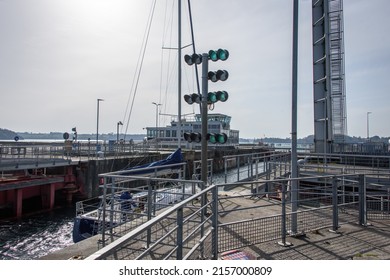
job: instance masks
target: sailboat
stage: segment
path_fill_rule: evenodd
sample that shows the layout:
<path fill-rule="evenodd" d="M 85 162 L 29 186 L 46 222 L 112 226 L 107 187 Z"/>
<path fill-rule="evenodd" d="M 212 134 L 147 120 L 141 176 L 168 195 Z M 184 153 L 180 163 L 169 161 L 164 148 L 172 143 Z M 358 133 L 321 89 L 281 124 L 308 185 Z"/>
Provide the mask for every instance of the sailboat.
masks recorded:
<path fill-rule="evenodd" d="M 113 182 L 106 182 L 103 188 L 108 188 L 115 184 L 118 191 L 111 195 L 102 195 L 97 198 L 88 199 L 76 203 L 76 216 L 74 220 L 72 236 L 75 243 L 88 238 L 111 228 L 115 228 L 122 224 L 127 223 L 144 216 L 150 216 L 151 213 L 164 208 L 181 200 L 185 197 L 182 190 L 174 186 L 159 188 L 155 188 L 148 192 L 148 186 L 132 186 L 128 179 L 120 181 L 120 179 Z M 181 149 L 177 149 L 165 159 L 157 161 L 147 164 L 115 172 L 113 173 L 120 177 L 139 176 L 143 176 L 147 177 L 153 175 L 154 178 L 162 177 L 166 178 L 175 177 L 182 172 L 182 170 L 185 165 L 181 151 Z M 106 221 L 105 212 L 110 213 L 110 217 Z M 190 194 L 192 190 L 187 189 L 183 192 Z M 148 205 L 152 205 L 153 209 L 148 209 Z"/>

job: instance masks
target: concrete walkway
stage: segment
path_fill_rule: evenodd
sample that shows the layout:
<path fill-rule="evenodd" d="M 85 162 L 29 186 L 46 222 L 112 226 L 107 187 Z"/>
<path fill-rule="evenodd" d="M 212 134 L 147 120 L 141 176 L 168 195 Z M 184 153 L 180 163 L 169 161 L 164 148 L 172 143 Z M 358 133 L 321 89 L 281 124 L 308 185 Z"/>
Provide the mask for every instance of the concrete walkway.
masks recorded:
<path fill-rule="evenodd" d="M 326 229 L 318 230 L 307 233 L 300 237 L 287 237 L 286 241 L 293 245 L 286 247 L 279 245 L 277 241 L 263 243 L 244 248 L 242 250 L 252 255 L 257 259 L 274 260 L 353 260 L 361 259 L 382 260 L 390 260 L 390 220 L 386 221 L 377 221 L 372 223 L 372 225 L 364 227 L 356 224 L 345 224 L 340 227 L 337 233 L 333 233 Z"/>
<path fill-rule="evenodd" d="M 382 220 L 369 220 L 368 226 L 362 226 L 357 223 L 349 223 L 341 224 L 336 234 L 332 232 L 330 227 L 305 233 L 304 235 L 294 237 L 288 236 L 285 244 L 291 244 L 291 246 L 282 246 L 279 244 L 281 240 L 277 240 L 265 242 L 239 249 L 256 259 L 273 260 L 331 260 L 364 259 L 390 260 L 390 218 Z M 228 200 L 232 208 L 234 205 L 249 206 L 256 204 L 264 204 L 273 202 L 266 199 L 233 198 Z M 249 193 L 249 187 L 244 186 L 227 192 L 220 192 L 220 195 L 229 196 L 245 195 Z M 266 207 L 262 209 L 262 215 L 274 215 L 280 213 L 280 207 Z M 249 215 L 256 216 L 255 211 L 250 209 L 244 213 L 237 213 L 224 219 L 228 222 L 232 219 L 238 219 L 233 216 Z M 239 219 L 244 217 L 238 217 Z"/>
<path fill-rule="evenodd" d="M 342 224 L 336 233 L 330 231 L 331 227 L 304 233 L 304 235 L 293 237 L 288 235 L 285 245 L 291 244 L 291 246 L 283 246 L 279 244 L 281 240 L 276 240 L 264 242 L 239 249 L 241 251 L 253 257 L 253 259 L 276 260 L 352 260 L 361 259 L 384 260 L 390 260 L 390 219 L 385 220 L 369 220 L 370 225 L 362 226 L 356 223 L 348 223 Z M 221 203 L 221 208 L 230 209 L 240 206 L 259 205 L 275 203 L 275 207 L 268 207 L 262 208 L 261 216 L 268 216 L 280 213 L 280 206 L 272 200 L 264 199 L 234 198 L 234 196 L 248 194 L 249 188 L 244 186 L 227 192 L 220 192 L 220 196 L 225 198 Z M 48 260 L 83 259 L 95 252 L 99 249 L 98 242 L 102 236 L 98 235 L 43 257 L 40 259 Z M 230 212 L 229 214 L 220 216 L 220 222 L 224 223 L 255 217 L 259 215 L 259 208 L 254 208 L 244 211 Z"/>

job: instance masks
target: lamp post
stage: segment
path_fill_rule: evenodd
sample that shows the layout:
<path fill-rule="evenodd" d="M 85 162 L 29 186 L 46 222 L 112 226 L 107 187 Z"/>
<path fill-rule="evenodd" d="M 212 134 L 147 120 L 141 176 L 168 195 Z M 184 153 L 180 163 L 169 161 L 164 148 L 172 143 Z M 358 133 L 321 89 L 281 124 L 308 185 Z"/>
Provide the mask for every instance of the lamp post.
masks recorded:
<path fill-rule="evenodd" d="M 119 126 L 124 124 L 120 121 L 117 123 L 117 145 L 119 142 Z"/>
<path fill-rule="evenodd" d="M 100 101 L 105 101 L 102 99 L 97 99 L 97 122 L 96 137 L 96 152 L 98 152 L 98 146 L 99 130 L 99 105 Z"/>
<path fill-rule="evenodd" d="M 369 114 L 373 113 L 371 112 L 367 112 L 367 141 L 369 141 L 370 140 L 369 135 Z"/>
<path fill-rule="evenodd" d="M 156 135 L 156 143 L 157 145 L 158 131 L 158 108 L 161 104 L 162 106 L 162 104 L 154 102 L 151 103 L 154 104 L 156 107 L 156 133 L 155 131 Z"/>

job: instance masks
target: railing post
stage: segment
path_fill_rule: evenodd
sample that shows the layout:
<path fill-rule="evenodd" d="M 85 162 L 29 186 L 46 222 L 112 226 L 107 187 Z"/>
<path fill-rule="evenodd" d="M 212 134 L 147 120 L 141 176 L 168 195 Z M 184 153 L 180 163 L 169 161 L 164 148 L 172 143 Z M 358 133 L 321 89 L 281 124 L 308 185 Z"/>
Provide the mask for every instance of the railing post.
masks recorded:
<path fill-rule="evenodd" d="M 266 174 L 266 179 L 267 181 L 265 185 L 265 193 L 268 193 L 270 189 L 269 186 L 269 181 L 271 176 L 270 175 L 271 170 L 270 169 L 270 163 L 269 161 L 265 159 L 264 161 L 264 165 Z"/>
<path fill-rule="evenodd" d="M 339 229 L 338 218 L 338 179 L 335 177 L 333 177 L 332 180 L 332 196 L 333 214 L 333 223 L 332 232 L 335 232 L 336 234 L 338 227 Z"/>
<path fill-rule="evenodd" d="M 116 184 L 113 181 L 112 184 L 111 193 L 110 204 L 110 234 L 111 242 L 114 241 L 113 235 L 114 219 L 114 207 L 116 202 L 115 199 Z"/>
<path fill-rule="evenodd" d="M 224 170 L 225 184 L 227 183 L 227 158 L 224 158 Z"/>
<path fill-rule="evenodd" d="M 218 258 L 218 187 L 214 187 L 212 190 L 212 208 L 213 206 L 212 215 L 212 225 L 213 229 L 212 236 L 212 259 L 217 260 Z"/>
<path fill-rule="evenodd" d="M 204 222 L 206 218 L 207 212 L 207 210 L 205 206 L 207 202 L 207 194 L 205 193 L 201 195 L 201 213 L 200 222 L 201 226 L 200 231 L 200 238 L 203 238 L 205 234 Z M 202 182 L 202 189 L 203 191 L 206 187 L 207 189 L 207 184 L 204 182 Z M 203 247 L 204 247 L 203 245 L 201 250 L 203 253 Z"/>
<path fill-rule="evenodd" d="M 281 232 L 282 240 L 278 242 L 278 244 L 284 247 L 291 246 L 292 244 L 288 242 L 286 242 L 286 235 L 287 231 L 286 230 L 286 197 L 285 199 L 286 191 L 286 187 L 285 182 L 282 182 L 281 198 L 282 206 L 281 226 Z"/>
<path fill-rule="evenodd" d="M 103 196 L 103 201 L 101 206 L 102 208 L 102 228 L 102 245 L 104 248 L 105 244 L 105 240 L 106 224 L 106 204 L 107 186 L 107 180 L 105 176 L 104 179 Z M 98 226 L 99 228 L 99 225 Z"/>
<path fill-rule="evenodd" d="M 360 174 L 362 175 L 359 175 L 359 224 L 365 226 L 367 225 L 367 213 L 366 194 L 366 178 L 364 174 Z"/>
<path fill-rule="evenodd" d="M 178 260 L 182 260 L 183 258 L 183 208 L 179 208 L 178 210 L 177 208 L 177 231 L 176 244 L 177 242 L 176 259 Z"/>
<path fill-rule="evenodd" d="M 237 182 L 241 181 L 240 180 L 240 157 L 238 154 L 237 158 L 236 163 L 237 161 Z"/>
<path fill-rule="evenodd" d="M 258 181 L 259 176 L 257 175 L 259 175 L 258 172 L 259 159 L 256 156 L 255 167 L 256 171 L 255 172 L 255 181 L 257 181 Z M 257 195 L 259 192 L 259 183 L 257 182 L 256 184 L 256 191 L 255 191 Z"/>
<path fill-rule="evenodd" d="M 246 173 L 248 173 L 247 176 L 249 178 L 251 178 L 253 174 L 252 173 L 252 169 L 253 171 L 251 160 L 251 156 L 248 156 L 247 159 L 248 172 Z"/>
<path fill-rule="evenodd" d="M 152 185 L 150 180 L 148 180 L 148 192 L 147 209 L 147 219 L 148 221 L 151 220 L 152 216 L 152 193 L 153 195 Z M 147 242 L 146 247 L 148 248 L 151 243 L 151 230 L 150 227 L 147 231 Z"/>

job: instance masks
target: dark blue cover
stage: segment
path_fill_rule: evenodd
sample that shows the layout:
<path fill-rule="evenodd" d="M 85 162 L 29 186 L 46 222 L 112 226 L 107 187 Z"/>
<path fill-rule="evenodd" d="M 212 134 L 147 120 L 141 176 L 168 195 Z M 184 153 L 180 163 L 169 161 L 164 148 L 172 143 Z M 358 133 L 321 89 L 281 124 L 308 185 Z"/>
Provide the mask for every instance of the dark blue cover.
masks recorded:
<path fill-rule="evenodd" d="M 148 170 L 136 171 L 139 169 L 149 168 L 156 167 L 162 167 L 157 170 L 162 170 L 164 166 L 169 165 L 181 163 L 184 161 L 182 153 L 180 148 L 179 148 L 176 150 L 170 155 L 165 159 L 157 161 L 143 165 L 137 166 L 127 169 L 128 172 L 129 170 L 131 174 L 141 174 L 150 172 L 150 170 Z"/>

